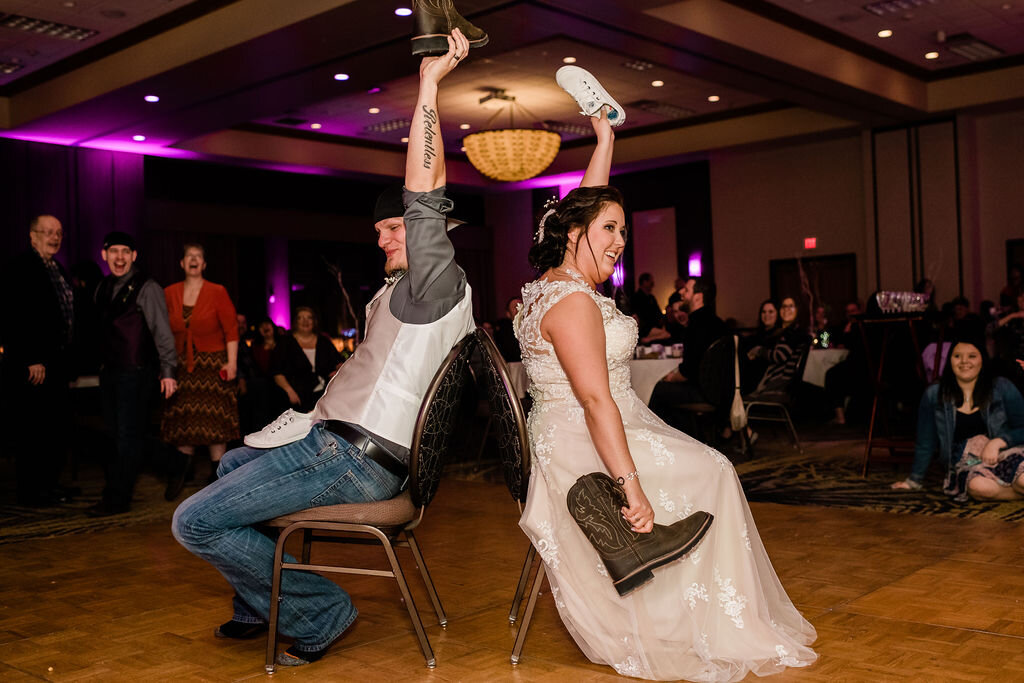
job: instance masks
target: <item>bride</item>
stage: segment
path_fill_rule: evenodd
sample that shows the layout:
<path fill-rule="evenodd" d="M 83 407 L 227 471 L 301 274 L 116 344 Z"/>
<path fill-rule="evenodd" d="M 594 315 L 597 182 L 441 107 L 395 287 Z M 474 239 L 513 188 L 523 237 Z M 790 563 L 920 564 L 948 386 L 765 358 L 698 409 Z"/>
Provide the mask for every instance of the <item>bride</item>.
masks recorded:
<path fill-rule="evenodd" d="M 566 627 L 589 660 L 612 666 L 619 674 L 656 680 L 737 681 L 750 672 L 765 675 L 813 663 L 817 656 L 808 646 L 817 637 L 814 629 L 793 606 L 773 570 L 731 463 L 721 453 L 668 426 L 650 411 L 631 389 L 629 364 L 637 338 L 637 323 L 617 310 L 612 300 L 597 293 L 596 286 L 609 278 L 625 246 L 626 230 L 622 196 L 608 184 L 614 137 L 608 115 L 624 120 L 598 83 L 604 106 L 590 109 L 570 90 L 591 117 L 598 143 L 581 184 L 543 216 L 530 252 L 530 263 L 543 275 L 522 288 L 523 305 L 513 324 L 532 385 L 533 406 L 528 421 L 534 462 L 525 511 L 520 523 L 545 562 L 555 603 Z M 655 523 L 668 526 L 703 510 L 715 518 L 703 539 L 684 557 L 657 570 L 652 581 L 620 597 L 599 555 L 570 514 L 565 500 L 579 476 L 600 471 L 621 482 L 626 501 L 620 512 L 635 533 L 650 533 Z"/>

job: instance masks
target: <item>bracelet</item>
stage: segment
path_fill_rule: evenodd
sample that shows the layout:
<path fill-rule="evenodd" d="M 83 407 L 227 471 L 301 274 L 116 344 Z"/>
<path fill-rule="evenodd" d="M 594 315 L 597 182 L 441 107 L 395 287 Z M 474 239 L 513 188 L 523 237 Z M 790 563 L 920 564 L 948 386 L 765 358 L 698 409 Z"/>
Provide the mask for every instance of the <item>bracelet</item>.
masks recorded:
<path fill-rule="evenodd" d="M 633 471 L 626 474 L 625 477 L 618 477 L 616 481 L 620 485 L 624 485 L 626 481 L 631 481 L 639 478 L 639 474 L 638 471 Z"/>

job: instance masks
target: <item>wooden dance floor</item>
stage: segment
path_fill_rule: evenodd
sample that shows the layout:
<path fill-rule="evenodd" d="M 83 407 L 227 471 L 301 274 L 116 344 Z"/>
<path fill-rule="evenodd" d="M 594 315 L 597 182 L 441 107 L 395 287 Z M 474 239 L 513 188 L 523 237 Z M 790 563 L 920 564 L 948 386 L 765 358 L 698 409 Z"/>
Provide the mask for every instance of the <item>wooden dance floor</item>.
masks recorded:
<path fill-rule="evenodd" d="M 978 519 L 958 519 L 757 503 L 751 508 L 780 579 L 799 609 L 817 627 L 819 661 L 809 669 L 788 670 L 771 681 L 1024 681 L 1024 532 L 1018 524 Z M 230 616 L 229 586 L 211 567 L 187 553 L 172 538 L 166 521 L 0 546 L 0 681 L 229 681 L 262 679 L 265 639 L 237 642 L 214 639 L 212 629 Z M 360 612 L 357 622 L 321 662 L 296 670 L 278 670 L 275 679 L 319 681 L 621 681 L 611 669 L 587 662 L 563 629 L 547 590 L 539 602 L 519 666 L 508 664 L 514 635 L 506 616 L 527 543 L 516 524 L 516 507 L 502 485 L 446 479 L 418 534 L 450 620 L 446 631 L 431 622 L 433 614 L 407 550 L 402 559 L 438 660 L 435 671 L 426 668 L 394 580 L 368 577 L 342 577 Z M 377 548 L 347 548 L 320 552 L 355 552 L 385 564 Z"/>

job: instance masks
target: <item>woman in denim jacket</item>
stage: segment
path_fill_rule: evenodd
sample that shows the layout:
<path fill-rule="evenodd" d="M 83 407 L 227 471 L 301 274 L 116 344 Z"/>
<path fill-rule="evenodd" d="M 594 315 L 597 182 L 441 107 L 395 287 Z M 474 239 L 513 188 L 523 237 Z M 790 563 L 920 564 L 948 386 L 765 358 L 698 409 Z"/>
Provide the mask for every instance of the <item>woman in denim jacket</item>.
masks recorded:
<path fill-rule="evenodd" d="M 945 492 L 963 501 L 969 492 L 973 498 L 1007 500 L 1024 497 L 1024 399 L 1011 382 L 1001 377 L 993 377 L 981 344 L 962 341 L 953 346 L 940 381 L 926 388 L 919 407 L 915 454 L 910 477 L 892 485 L 894 489 L 919 490 L 935 450 L 947 468 Z"/>

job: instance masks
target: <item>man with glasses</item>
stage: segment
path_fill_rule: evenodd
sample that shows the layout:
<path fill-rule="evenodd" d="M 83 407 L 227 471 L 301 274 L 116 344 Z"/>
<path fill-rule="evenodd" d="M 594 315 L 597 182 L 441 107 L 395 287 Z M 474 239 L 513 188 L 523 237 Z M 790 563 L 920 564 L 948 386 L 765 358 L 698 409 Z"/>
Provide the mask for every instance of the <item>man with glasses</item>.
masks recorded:
<path fill-rule="evenodd" d="M 36 507 L 68 502 L 70 493 L 57 485 L 68 442 L 69 411 L 70 349 L 73 331 L 73 294 L 69 275 L 55 257 L 62 245 L 63 233 L 60 221 L 52 215 L 41 215 L 31 221 L 29 235 L 31 248 L 8 263 L 3 273 L 5 302 L 3 320 L 4 361 L 0 375 L 4 418 L 7 423 L 4 443 L 16 459 L 17 499 L 19 504 Z"/>

